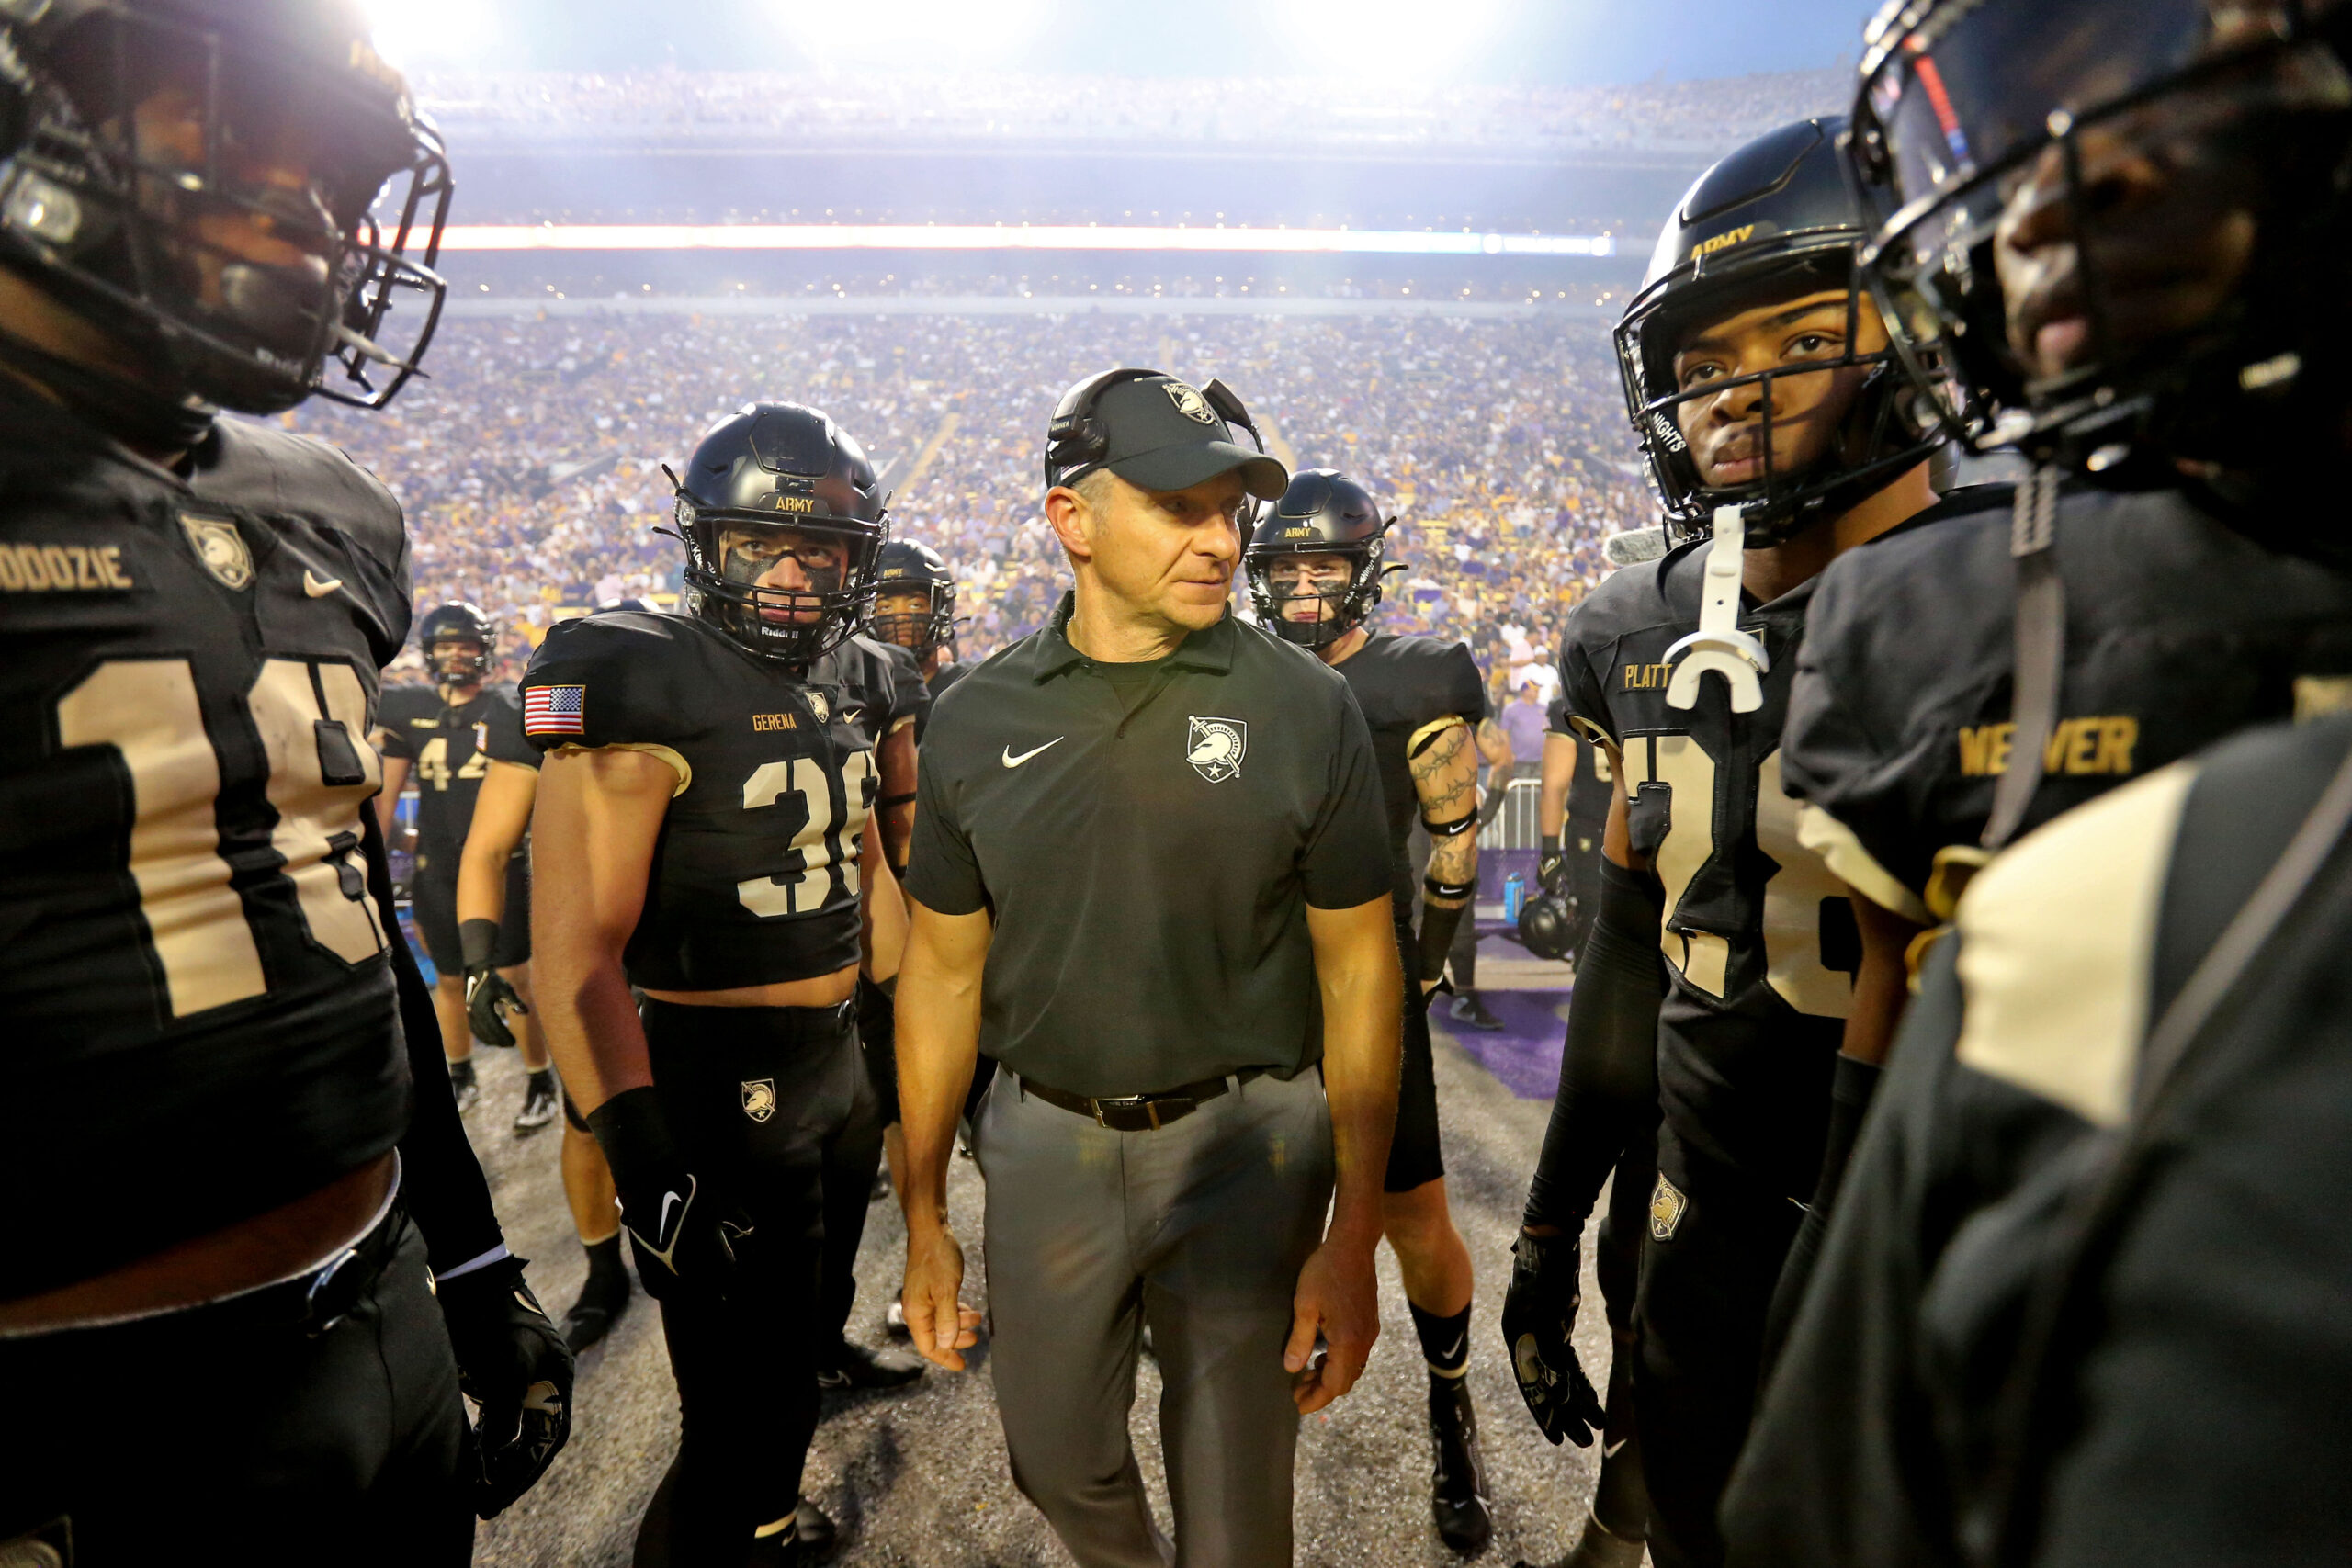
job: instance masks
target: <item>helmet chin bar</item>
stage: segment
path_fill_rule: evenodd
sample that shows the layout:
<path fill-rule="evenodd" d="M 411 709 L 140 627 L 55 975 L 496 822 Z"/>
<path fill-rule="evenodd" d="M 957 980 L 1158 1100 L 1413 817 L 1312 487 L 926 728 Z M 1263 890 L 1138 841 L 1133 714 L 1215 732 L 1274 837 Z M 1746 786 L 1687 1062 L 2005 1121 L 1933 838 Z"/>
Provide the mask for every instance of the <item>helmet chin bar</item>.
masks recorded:
<path fill-rule="evenodd" d="M 1742 509 L 1725 504 L 1714 512 L 1713 540 L 1705 561 L 1699 629 L 1676 641 L 1667 651 L 1666 660 L 1676 663 L 1665 697 L 1669 706 L 1687 710 L 1696 706 L 1705 673 L 1722 676 L 1735 713 L 1755 712 L 1762 704 L 1761 676 L 1770 671 L 1770 656 L 1761 644 L 1737 626 L 1747 527 Z"/>

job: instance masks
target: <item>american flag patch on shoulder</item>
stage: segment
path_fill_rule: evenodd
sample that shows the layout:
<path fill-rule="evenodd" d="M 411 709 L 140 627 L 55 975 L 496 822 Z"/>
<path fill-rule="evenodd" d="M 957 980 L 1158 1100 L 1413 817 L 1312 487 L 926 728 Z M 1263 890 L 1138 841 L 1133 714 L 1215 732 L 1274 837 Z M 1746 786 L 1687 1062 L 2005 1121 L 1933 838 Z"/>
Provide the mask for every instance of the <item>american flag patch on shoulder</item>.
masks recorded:
<path fill-rule="evenodd" d="M 526 735 L 579 735 L 583 733 L 584 685 L 559 685 L 526 689 L 524 693 L 524 730 Z"/>

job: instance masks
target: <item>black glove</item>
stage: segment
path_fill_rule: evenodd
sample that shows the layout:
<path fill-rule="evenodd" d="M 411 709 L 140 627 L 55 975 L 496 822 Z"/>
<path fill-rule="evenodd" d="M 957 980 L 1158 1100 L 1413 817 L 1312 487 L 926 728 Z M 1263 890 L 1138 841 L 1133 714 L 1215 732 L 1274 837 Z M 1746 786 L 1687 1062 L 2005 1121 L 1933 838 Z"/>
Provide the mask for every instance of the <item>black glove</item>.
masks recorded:
<path fill-rule="evenodd" d="M 505 1012 L 526 1013 L 531 1010 L 513 987 L 492 964 L 499 930 L 494 921 L 478 919 L 463 921 L 460 926 L 468 1015 L 470 1031 L 476 1040 L 488 1046 L 508 1048 L 515 1046 L 516 1039 L 505 1021 Z"/>
<path fill-rule="evenodd" d="M 641 1086 L 611 1098 L 586 1117 L 611 1168 L 641 1283 L 655 1300 L 679 1299 L 688 1295 L 724 1298 L 753 1227 L 747 1214 L 704 1196 L 673 1144 L 655 1089 Z"/>
<path fill-rule="evenodd" d="M 575 1359 L 561 1335 L 534 1297 L 524 1277 L 525 1259 L 510 1258 L 436 1285 L 436 1294 L 458 1360 L 462 1392 L 480 1406 L 473 1437 L 478 1462 L 473 1478 L 473 1506 L 481 1519 L 492 1519 L 535 1484 L 569 1439 Z"/>
<path fill-rule="evenodd" d="M 1560 835 L 1542 835 L 1536 873 L 1538 884 L 1547 892 L 1564 897 L 1568 894 L 1565 885 L 1566 858 L 1561 847 Z"/>
<path fill-rule="evenodd" d="M 1514 1264 L 1501 1315 L 1501 1328 L 1522 1396 L 1544 1435 L 1555 1446 L 1565 1437 L 1579 1447 L 1588 1447 L 1605 1423 L 1605 1408 L 1575 1353 L 1571 1337 L 1580 1303 L 1581 1240 L 1570 1235 L 1539 1237 L 1521 1233 L 1514 1245 Z"/>

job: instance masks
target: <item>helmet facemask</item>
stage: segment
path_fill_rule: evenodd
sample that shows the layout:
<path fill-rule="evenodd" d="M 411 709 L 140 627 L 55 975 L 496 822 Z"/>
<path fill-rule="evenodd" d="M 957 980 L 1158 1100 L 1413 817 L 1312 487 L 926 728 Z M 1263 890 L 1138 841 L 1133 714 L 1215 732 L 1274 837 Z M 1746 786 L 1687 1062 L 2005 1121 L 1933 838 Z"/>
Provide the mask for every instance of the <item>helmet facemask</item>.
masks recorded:
<path fill-rule="evenodd" d="M 436 637 L 427 642 L 423 651 L 427 671 L 438 684 L 450 685 L 478 684 L 487 677 L 490 668 L 490 655 L 486 645 L 470 637 Z"/>
<path fill-rule="evenodd" d="M 1863 262 L 1898 352 L 1914 367 L 1950 367 L 1936 389 L 1936 412 L 1951 434 L 1978 451 L 2016 445 L 2041 459 L 2120 479 L 2177 483 L 2181 463 L 2260 469 L 2299 445 L 2299 424 L 2344 400 L 2321 369 L 2352 331 L 2340 284 L 2342 256 L 2352 237 L 2352 84 L 2340 42 L 2346 9 L 2285 0 L 2153 0 L 2126 6 L 2059 0 L 1986 0 L 1977 6 L 1914 5 L 1908 26 L 1873 28 L 1855 121 L 1855 166 L 1880 230 Z"/>
<path fill-rule="evenodd" d="M 954 636 L 956 589 L 951 585 L 915 581 L 890 581 L 877 586 L 874 610 L 866 624 L 866 634 L 878 640 L 907 649 L 921 660 L 950 641 Z M 926 607 L 917 612 L 889 610 L 885 604 L 892 598 L 922 594 Z"/>
<path fill-rule="evenodd" d="M 1723 505 L 1742 508 L 1750 548 L 1778 544 L 1815 521 L 1837 516 L 1927 457 L 1937 442 L 1883 335 L 1852 264 L 1852 231 L 1794 236 L 1711 269 L 1699 258 L 1674 269 L 1638 296 L 1614 333 L 1627 402 L 1670 533 L 1682 539 L 1702 536 Z M 1770 323 L 1790 315 L 1792 333 L 1809 321 L 1827 346 L 1749 372 L 1704 352 L 1720 326 L 1758 319 Z M 1745 469 L 1729 482 L 1710 482 L 1708 468 Z M 1693 451 L 1692 425 L 1706 433 L 1707 455 Z"/>
<path fill-rule="evenodd" d="M 1385 537 L 1375 536 L 1360 545 L 1303 549 L 1253 547 L 1245 558 L 1245 570 L 1255 614 L 1260 623 L 1287 642 L 1313 649 L 1329 647 L 1362 623 L 1380 602 Z M 1336 559 L 1349 564 L 1349 575 L 1333 584 L 1315 588 L 1300 574 L 1287 586 L 1276 581 L 1276 569 L 1284 561 L 1303 563 L 1314 559 Z M 1310 601 L 1320 602 L 1320 615 L 1314 620 L 1293 619 L 1287 611 Z"/>
<path fill-rule="evenodd" d="M 81 20 L 40 54 L 45 69 L 24 85 L 28 130 L 0 170 L 0 256 L 115 334 L 131 353 L 160 358 L 167 380 L 206 400 L 259 414 L 288 409 L 314 392 L 361 407 L 382 406 L 408 380 L 437 322 L 445 284 L 431 271 L 451 190 L 438 137 L 415 118 L 403 85 L 356 34 L 295 38 L 115 6 Z M 397 293 L 421 295 L 404 338 L 387 346 L 386 328 Z M 323 384 L 329 359 L 341 365 L 340 385 Z"/>
<path fill-rule="evenodd" d="M 786 525 L 772 516 L 697 508 L 683 494 L 677 500 L 677 517 L 689 558 L 684 579 L 695 596 L 695 610 L 749 650 L 802 668 L 845 641 L 871 614 L 876 590 L 876 558 L 888 533 L 875 524 L 820 515 L 797 516 Z M 764 586 L 760 581 L 788 556 L 799 562 L 805 587 Z"/>

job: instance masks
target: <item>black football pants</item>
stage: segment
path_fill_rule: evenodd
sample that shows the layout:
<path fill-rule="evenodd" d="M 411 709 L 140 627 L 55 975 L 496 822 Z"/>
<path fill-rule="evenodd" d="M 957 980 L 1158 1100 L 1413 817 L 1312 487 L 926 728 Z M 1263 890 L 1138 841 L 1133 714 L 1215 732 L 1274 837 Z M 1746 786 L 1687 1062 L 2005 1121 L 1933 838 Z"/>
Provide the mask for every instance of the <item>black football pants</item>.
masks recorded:
<path fill-rule="evenodd" d="M 341 1318 L 321 1333 L 234 1301 L 111 1326 L 0 1340 L 0 1562 L 63 1562 L 83 1568 L 204 1560 L 272 1567 L 326 1562 L 400 1568 L 460 1568 L 470 1560 L 474 1521 L 460 1467 L 471 1460 L 455 1361 L 441 1314 L 428 1288 L 425 1247 L 411 1223 L 396 1219 L 404 1233 L 379 1274 L 356 1292 Z M 50 1546 L 53 1559 L 23 1543 L 28 1538 Z"/>
<path fill-rule="evenodd" d="M 1662 1126 L 1636 1303 L 1635 1404 L 1651 1508 L 1650 1551 L 1658 1568 L 1713 1568 L 1724 1560 L 1716 1512 L 1753 1416 L 1766 1320 L 1775 1284 L 1804 1212 L 1770 1182 L 1694 1156 Z"/>
<path fill-rule="evenodd" d="M 860 1121 L 879 1138 L 850 1010 L 685 1007 L 648 999 L 641 1008 L 655 1087 L 683 1156 L 717 1206 L 741 1208 L 754 1227 L 739 1247 L 739 1268 L 725 1301 L 693 1295 L 662 1303 L 663 1325 L 681 1404 L 682 1442 L 664 1488 L 666 1506 L 650 1511 L 638 1545 L 639 1558 L 683 1568 L 739 1568 L 757 1531 L 793 1514 L 819 1409 L 815 1353 L 831 1332 L 823 1265 L 829 1190 L 854 1185 L 859 1223 L 873 1181 L 874 1146 L 854 1147 Z"/>

